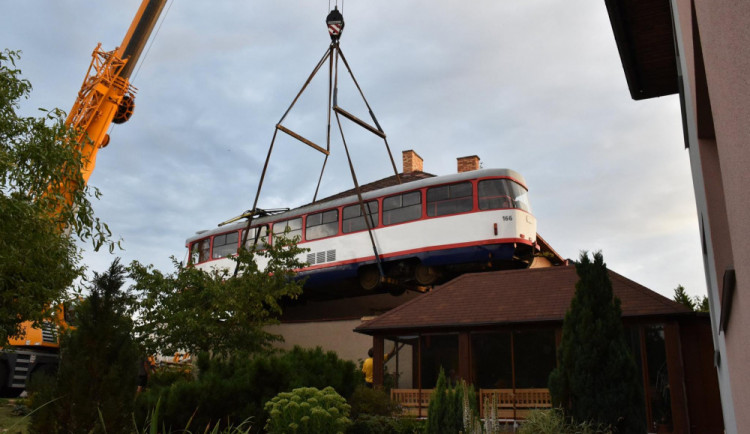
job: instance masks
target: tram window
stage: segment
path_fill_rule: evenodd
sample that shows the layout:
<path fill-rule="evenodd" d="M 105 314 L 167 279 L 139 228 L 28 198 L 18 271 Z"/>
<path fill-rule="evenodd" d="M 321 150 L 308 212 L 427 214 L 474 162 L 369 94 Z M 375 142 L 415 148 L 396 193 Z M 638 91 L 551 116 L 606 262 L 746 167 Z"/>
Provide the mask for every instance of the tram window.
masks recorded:
<path fill-rule="evenodd" d="M 471 211 L 473 207 L 473 198 L 472 185 L 469 181 L 461 183 L 442 186 L 428 189 L 426 198 L 427 204 L 427 216 L 439 216 Z"/>
<path fill-rule="evenodd" d="M 191 264 L 196 264 L 204 262 L 209 260 L 210 252 L 210 238 L 206 238 L 195 242 L 191 245 L 191 258 L 190 260 Z"/>
<path fill-rule="evenodd" d="M 223 258 L 229 255 L 237 253 L 238 242 L 239 236 L 239 232 L 235 231 L 230 233 L 214 236 L 213 241 L 212 255 L 213 259 Z"/>
<path fill-rule="evenodd" d="M 478 195 L 479 209 L 484 210 L 495 209 L 516 208 L 531 212 L 531 208 L 528 199 L 528 194 L 526 189 L 513 181 L 506 179 L 493 179 L 491 180 L 483 180 L 478 183 Z"/>
<path fill-rule="evenodd" d="M 422 215 L 421 200 L 421 191 L 412 192 L 388 197 L 383 200 L 383 224 L 388 225 L 419 219 Z"/>
<path fill-rule="evenodd" d="M 273 233 L 274 237 L 287 237 L 291 239 L 297 236 L 301 238 L 302 230 L 302 218 L 291 219 L 291 220 L 276 222 L 273 225 Z M 285 234 L 288 227 L 289 229 L 289 233 Z"/>
<path fill-rule="evenodd" d="M 319 213 L 308 215 L 306 221 L 306 231 L 305 235 L 307 240 L 313 240 L 327 237 L 335 235 L 338 233 L 338 210 L 335 209 Z"/>
<path fill-rule="evenodd" d="M 248 233 L 246 242 L 245 243 L 245 248 L 249 250 L 254 245 L 258 230 L 260 229 L 261 235 L 258 240 L 259 249 L 263 249 L 265 244 L 268 244 L 268 226 L 264 225 L 259 228 L 251 228 Z"/>
<path fill-rule="evenodd" d="M 349 233 L 367 229 L 365 218 L 362 215 L 360 203 L 343 208 L 343 212 L 342 233 Z M 370 227 L 373 228 L 378 225 L 378 201 L 370 201 L 365 204 L 365 209 L 366 209 L 370 219 Z"/>

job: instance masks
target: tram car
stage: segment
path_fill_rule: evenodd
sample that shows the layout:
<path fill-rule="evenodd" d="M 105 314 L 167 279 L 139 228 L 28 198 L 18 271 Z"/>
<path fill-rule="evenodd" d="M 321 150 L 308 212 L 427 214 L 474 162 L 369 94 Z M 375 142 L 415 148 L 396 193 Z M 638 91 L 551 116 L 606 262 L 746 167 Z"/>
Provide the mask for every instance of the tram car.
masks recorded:
<path fill-rule="evenodd" d="M 525 182 L 520 173 L 507 169 L 481 169 L 468 172 L 428 178 L 362 193 L 362 205 L 356 194 L 346 197 L 319 201 L 294 209 L 253 220 L 247 243 L 272 243 L 281 236 L 300 236 L 299 246 L 308 249 L 300 259 L 307 265 L 298 271 L 298 276 L 306 277 L 305 292 L 318 291 L 333 293 L 343 288 L 364 294 L 381 287 L 397 293 L 407 289 L 424 289 L 447 280 L 461 272 L 528 267 L 535 251 L 537 231 L 535 218 L 532 214 Z M 247 222 L 238 222 L 199 233 L 186 240 L 189 264 L 207 270 L 213 267 L 234 267 L 234 262 L 227 257 L 237 253 Z M 369 229 L 365 217 L 370 221 Z"/>

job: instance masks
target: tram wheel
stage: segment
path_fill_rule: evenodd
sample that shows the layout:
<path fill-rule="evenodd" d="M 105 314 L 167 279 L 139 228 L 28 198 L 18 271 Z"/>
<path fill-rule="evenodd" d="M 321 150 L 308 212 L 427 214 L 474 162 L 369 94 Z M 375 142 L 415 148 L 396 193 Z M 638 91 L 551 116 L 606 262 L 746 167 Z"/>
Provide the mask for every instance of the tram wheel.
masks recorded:
<path fill-rule="evenodd" d="M 368 291 L 375 289 L 379 285 L 380 281 L 380 275 L 376 267 L 370 266 L 364 267 L 359 271 L 359 280 L 360 286 L 364 289 Z"/>
<path fill-rule="evenodd" d="M 438 269 L 434 267 L 430 266 L 426 266 L 422 264 L 418 264 L 415 268 L 414 273 L 414 278 L 416 282 L 420 285 L 426 286 L 434 284 L 440 277 L 440 273 Z"/>

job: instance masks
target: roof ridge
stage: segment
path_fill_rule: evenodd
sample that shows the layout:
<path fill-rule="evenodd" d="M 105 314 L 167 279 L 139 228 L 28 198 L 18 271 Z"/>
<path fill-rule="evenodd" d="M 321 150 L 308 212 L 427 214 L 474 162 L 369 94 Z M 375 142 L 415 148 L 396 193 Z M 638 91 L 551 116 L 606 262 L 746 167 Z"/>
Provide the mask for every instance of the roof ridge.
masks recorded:
<path fill-rule="evenodd" d="M 687 307 L 673 300 L 634 281 L 608 268 L 608 272 L 616 279 L 620 280 L 625 284 L 638 291 L 657 302 L 663 305 L 687 311 L 689 310 Z"/>

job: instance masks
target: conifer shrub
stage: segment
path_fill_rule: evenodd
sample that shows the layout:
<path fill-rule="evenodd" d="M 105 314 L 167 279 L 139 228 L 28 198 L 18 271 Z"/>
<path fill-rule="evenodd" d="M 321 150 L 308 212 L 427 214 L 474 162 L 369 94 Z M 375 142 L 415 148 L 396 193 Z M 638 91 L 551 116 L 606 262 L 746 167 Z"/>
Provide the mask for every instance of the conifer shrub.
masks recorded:
<path fill-rule="evenodd" d="M 576 269 L 580 279 L 576 286 L 576 291 L 564 320 L 562 338 L 558 351 L 558 367 L 550 374 L 549 386 L 554 406 L 560 406 L 577 423 L 591 422 L 595 425 L 613 426 L 620 433 L 645 433 L 645 423 L 643 393 L 636 365 L 626 341 L 622 324 L 620 301 L 613 293 L 606 266 L 601 253 L 593 254 L 593 263 L 587 253 L 582 253 Z"/>
<path fill-rule="evenodd" d="M 481 432 L 476 394 L 472 386 L 467 386 L 465 382 L 461 381 L 454 386 L 448 384 L 444 372 L 441 367 L 436 386 L 431 395 L 428 410 L 428 416 L 426 430 L 426 434 L 454 434 L 458 432 Z"/>
<path fill-rule="evenodd" d="M 43 382 L 32 390 L 32 406 L 35 410 L 31 415 L 30 431 L 38 433 L 73 432 L 111 433 L 130 432 L 132 427 L 133 404 L 137 386 L 138 364 L 140 353 L 138 346 L 133 337 L 133 324 L 128 312 L 133 299 L 121 289 L 124 282 L 125 270 L 117 258 L 104 274 L 95 273 L 89 294 L 76 308 L 75 328 L 67 331 L 62 335 L 60 364 L 57 376 L 51 376 L 49 382 Z"/>
<path fill-rule="evenodd" d="M 266 433 L 276 434 L 296 433 L 300 434 L 339 433 L 343 434 L 351 423 L 349 418 L 350 408 L 345 399 L 331 387 L 327 387 L 322 390 L 313 387 L 295 388 L 290 392 L 281 392 L 265 404 L 265 411 L 269 416 L 265 426 Z"/>

